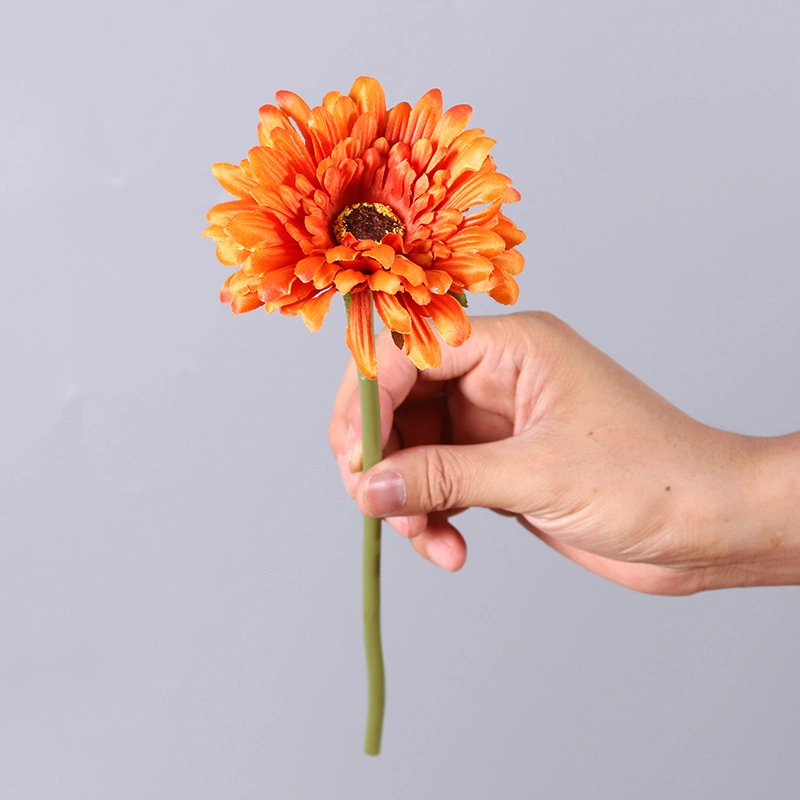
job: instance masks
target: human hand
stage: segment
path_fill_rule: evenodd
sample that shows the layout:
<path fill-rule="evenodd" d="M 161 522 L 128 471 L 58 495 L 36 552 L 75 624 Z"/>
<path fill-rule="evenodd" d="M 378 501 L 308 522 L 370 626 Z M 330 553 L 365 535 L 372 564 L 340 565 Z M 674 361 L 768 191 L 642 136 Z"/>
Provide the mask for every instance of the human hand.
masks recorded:
<path fill-rule="evenodd" d="M 772 439 L 739 436 L 711 428 L 688 417 L 554 317 L 531 312 L 472 319 L 473 334 L 460 348 L 444 348 L 441 368 L 419 372 L 387 335 L 379 337 L 381 420 L 386 458 L 366 473 L 360 473 L 360 421 L 356 369 L 350 364 L 337 396 L 328 434 L 347 489 L 365 514 L 384 517 L 426 557 L 448 570 L 460 569 L 466 558 L 466 543 L 451 518 L 455 512 L 474 505 L 510 514 L 551 547 L 597 574 L 640 591 L 676 595 L 725 586 L 800 582 L 800 536 L 796 521 L 800 507 L 800 443 L 797 435 Z"/>

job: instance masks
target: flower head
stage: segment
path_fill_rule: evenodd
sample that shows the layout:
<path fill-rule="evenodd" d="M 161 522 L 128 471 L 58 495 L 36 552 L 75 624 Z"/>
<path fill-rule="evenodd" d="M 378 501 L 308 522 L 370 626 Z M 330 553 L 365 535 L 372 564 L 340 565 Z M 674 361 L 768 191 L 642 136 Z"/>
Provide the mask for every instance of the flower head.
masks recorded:
<path fill-rule="evenodd" d="M 219 261 L 237 270 L 224 282 L 219 298 L 239 314 L 264 305 L 267 311 L 300 316 L 311 331 L 318 331 L 335 293 L 351 295 L 346 341 L 362 374 L 374 378 L 378 372 L 372 337 L 370 293 L 379 317 L 418 368 L 436 367 L 441 363 L 440 345 L 427 320 L 431 320 L 444 342 L 457 347 L 470 335 L 470 325 L 464 309 L 466 292 L 485 292 L 503 304 L 515 303 L 519 291 L 514 277 L 523 269 L 523 256 L 514 248 L 526 237 L 502 212 L 502 204 L 520 199 L 509 178 L 497 172 L 489 152 L 495 142 L 478 129 L 466 129 L 472 108 L 461 104 L 444 111 L 439 89 L 428 91 L 413 107 L 403 101 L 387 111 L 383 89 L 376 79 L 361 76 L 346 95 L 330 91 L 319 106 L 311 108 L 294 92 L 278 91 L 276 103 L 259 109 L 258 143 L 239 164 L 217 163 L 211 169 L 221 185 L 237 199 L 214 206 L 208 213 L 205 233 L 216 242 Z"/>

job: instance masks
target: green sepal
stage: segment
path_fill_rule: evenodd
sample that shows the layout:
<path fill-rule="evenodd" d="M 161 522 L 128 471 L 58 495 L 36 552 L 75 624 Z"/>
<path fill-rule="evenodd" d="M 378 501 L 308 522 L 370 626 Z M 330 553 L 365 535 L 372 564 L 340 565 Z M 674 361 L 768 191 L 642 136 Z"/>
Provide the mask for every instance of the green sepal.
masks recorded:
<path fill-rule="evenodd" d="M 449 291 L 446 293 L 455 298 L 463 308 L 468 308 L 468 303 L 466 293 L 461 293 L 454 291 Z"/>

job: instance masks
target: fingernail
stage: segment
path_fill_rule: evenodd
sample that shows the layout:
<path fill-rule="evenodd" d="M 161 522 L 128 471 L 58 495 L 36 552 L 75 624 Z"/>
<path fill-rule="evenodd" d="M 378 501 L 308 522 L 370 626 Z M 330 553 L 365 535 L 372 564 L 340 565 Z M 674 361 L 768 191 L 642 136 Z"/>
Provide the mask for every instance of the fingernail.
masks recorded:
<path fill-rule="evenodd" d="M 363 500 L 370 514 L 376 517 L 384 517 L 400 511 L 406 502 L 406 489 L 403 477 L 396 471 L 387 471 L 371 476 L 364 489 Z"/>
<path fill-rule="evenodd" d="M 361 441 L 357 440 L 354 428 L 350 425 L 347 432 L 345 442 L 345 449 L 348 459 L 348 465 L 351 472 L 361 472 L 363 456 Z"/>

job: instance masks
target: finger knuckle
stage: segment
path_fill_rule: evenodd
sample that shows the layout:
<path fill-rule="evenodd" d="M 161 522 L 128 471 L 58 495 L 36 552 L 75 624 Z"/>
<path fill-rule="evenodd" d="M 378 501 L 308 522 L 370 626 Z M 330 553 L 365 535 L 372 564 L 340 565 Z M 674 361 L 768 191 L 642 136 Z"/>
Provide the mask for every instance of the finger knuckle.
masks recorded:
<path fill-rule="evenodd" d="M 439 448 L 430 448 L 426 455 L 427 479 L 423 488 L 426 495 L 423 499 L 424 504 L 431 509 L 445 509 L 454 507 L 458 504 L 460 467 L 458 461 L 450 451 Z"/>

